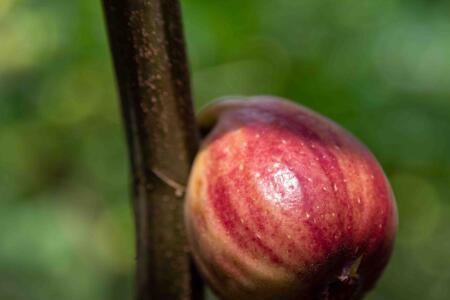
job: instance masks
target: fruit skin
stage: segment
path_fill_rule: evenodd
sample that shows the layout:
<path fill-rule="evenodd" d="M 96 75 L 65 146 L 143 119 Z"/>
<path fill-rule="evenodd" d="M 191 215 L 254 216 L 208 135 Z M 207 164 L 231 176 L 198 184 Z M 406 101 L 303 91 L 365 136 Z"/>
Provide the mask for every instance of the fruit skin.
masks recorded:
<path fill-rule="evenodd" d="M 302 300 L 329 299 L 342 300 L 359 299 L 373 287 L 388 261 L 392 250 L 398 221 L 395 200 L 389 184 L 379 164 L 367 148 L 348 132 L 332 121 L 302 106 L 270 96 L 222 100 L 206 108 L 198 119 L 203 131 L 209 131 L 195 160 L 190 177 L 186 196 L 185 217 L 189 242 L 194 260 L 204 278 L 222 299 L 295 299 Z"/>

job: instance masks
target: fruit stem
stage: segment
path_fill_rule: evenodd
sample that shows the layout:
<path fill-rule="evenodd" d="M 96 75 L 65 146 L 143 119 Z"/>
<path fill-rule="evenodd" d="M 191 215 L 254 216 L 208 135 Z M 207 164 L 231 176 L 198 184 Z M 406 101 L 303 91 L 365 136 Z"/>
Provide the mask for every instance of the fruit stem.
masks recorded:
<path fill-rule="evenodd" d="M 175 0 L 103 0 L 103 5 L 121 101 L 122 110 L 127 136 L 133 181 L 133 201 L 137 241 L 136 300 L 158 299 L 188 300 L 203 298 L 202 284 L 189 258 L 183 219 L 183 196 L 192 161 L 198 148 L 199 139 L 192 106 L 189 73 L 185 49 L 179 2 Z"/>

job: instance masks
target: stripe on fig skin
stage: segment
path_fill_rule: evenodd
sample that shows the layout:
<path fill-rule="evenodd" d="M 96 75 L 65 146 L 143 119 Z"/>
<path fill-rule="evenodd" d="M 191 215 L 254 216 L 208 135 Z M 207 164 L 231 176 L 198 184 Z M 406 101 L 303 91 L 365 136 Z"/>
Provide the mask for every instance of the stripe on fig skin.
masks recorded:
<path fill-rule="evenodd" d="M 186 210 L 188 234 L 195 260 L 203 274 L 217 292 L 226 299 L 295 299 L 311 299 L 327 289 L 326 284 L 342 277 L 342 271 L 355 261 L 360 261 L 356 288 L 362 293 L 373 285 L 387 262 L 391 251 L 397 225 L 396 207 L 390 187 L 381 168 L 374 157 L 356 138 L 333 122 L 303 107 L 272 97 L 256 97 L 246 101 L 227 101 L 217 103 L 205 111 L 208 127 L 216 122 L 205 141 L 195 162 L 188 188 Z"/>

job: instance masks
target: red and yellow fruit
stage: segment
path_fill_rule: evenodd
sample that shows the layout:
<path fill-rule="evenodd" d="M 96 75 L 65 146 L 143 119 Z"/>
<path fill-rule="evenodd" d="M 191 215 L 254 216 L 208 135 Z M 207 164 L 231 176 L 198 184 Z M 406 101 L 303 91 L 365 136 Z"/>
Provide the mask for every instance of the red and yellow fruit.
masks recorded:
<path fill-rule="evenodd" d="M 211 286 L 223 299 L 302 299 L 358 299 L 374 285 L 388 261 L 393 245 L 397 224 L 397 215 L 394 197 L 382 169 L 368 149 L 348 132 L 333 122 L 306 108 L 274 97 L 255 97 L 250 99 L 220 100 L 204 110 L 200 116 L 200 126 L 209 132 L 194 163 L 188 186 L 185 214 L 189 240 L 194 259 L 200 271 Z"/>

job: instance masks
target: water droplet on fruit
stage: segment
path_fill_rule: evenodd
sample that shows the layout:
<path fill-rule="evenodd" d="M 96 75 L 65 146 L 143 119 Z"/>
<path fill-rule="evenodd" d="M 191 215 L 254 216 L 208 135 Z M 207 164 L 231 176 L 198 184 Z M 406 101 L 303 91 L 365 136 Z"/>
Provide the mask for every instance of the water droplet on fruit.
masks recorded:
<path fill-rule="evenodd" d="M 335 183 L 333 186 L 334 191 L 337 192 L 338 191 L 338 187 Z"/>

